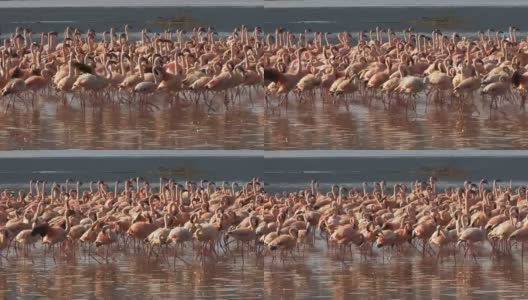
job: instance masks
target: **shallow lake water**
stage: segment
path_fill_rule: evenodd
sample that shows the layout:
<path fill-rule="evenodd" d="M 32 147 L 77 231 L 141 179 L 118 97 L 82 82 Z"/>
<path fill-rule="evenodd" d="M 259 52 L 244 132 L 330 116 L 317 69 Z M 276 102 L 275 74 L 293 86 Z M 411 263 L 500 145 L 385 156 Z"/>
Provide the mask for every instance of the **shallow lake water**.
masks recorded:
<path fill-rule="evenodd" d="M 14 112 L 10 110 L 0 118 L 0 150 L 77 149 L 208 149 L 262 149 L 264 134 L 263 130 L 262 101 L 246 98 L 225 109 L 222 99 L 215 102 L 212 110 L 201 102 L 196 106 L 194 102 L 171 106 L 161 99 L 152 101 L 158 105 L 147 110 L 125 104 L 120 106 L 106 104 L 101 106 L 88 105 L 83 109 L 76 101 L 65 106 L 57 103 L 57 98 L 41 97 L 36 103 L 34 108 L 28 109 L 19 103 Z"/>
<path fill-rule="evenodd" d="M 239 149 L 262 150 L 300 150 L 377 149 L 395 150 L 418 149 L 528 149 L 528 113 L 511 103 L 505 103 L 496 110 L 490 111 L 486 101 L 476 97 L 471 105 L 458 106 L 425 104 L 425 99 L 419 99 L 416 112 L 406 112 L 400 108 L 386 109 L 378 99 L 369 104 L 357 99 L 351 100 L 348 108 L 319 100 L 302 102 L 290 98 L 288 108 L 265 108 L 263 96 L 259 93 L 225 108 L 220 98 L 214 105 L 214 111 L 202 103 L 197 104 L 189 103 L 171 106 L 161 99 L 153 101 L 159 105 L 148 110 L 126 105 L 109 105 L 80 107 L 77 102 L 64 106 L 54 98 L 41 97 L 31 110 L 19 105 L 14 112 L 10 111 L 0 119 L 0 150 L 119 149 L 177 149 L 232 150 Z"/>
<path fill-rule="evenodd" d="M 266 111 L 265 150 L 322 149 L 383 149 L 387 150 L 422 149 L 528 149 L 528 143 L 528 114 L 517 105 L 512 103 L 507 103 L 490 112 L 488 99 L 482 100 L 478 95 L 472 100 L 467 99 L 465 105 L 451 105 L 448 100 L 443 106 L 430 103 L 426 105 L 425 96 L 421 96 L 417 102 L 416 112 L 408 111 L 407 114 L 403 108 L 393 106 L 389 110 L 377 98 L 369 104 L 359 97 L 349 100 L 348 111 L 344 104 L 336 105 L 329 101 L 324 102 L 318 97 L 314 100 L 305 100 L 301 103 L 294 97 L 290 97 L 288 107 L 278 108 L 277 101 L 270 101 L 269 107 Z"/>
<path fill-rule="evenodd" d="M 3 260 L 0 270 L 0 294 L 5 298 L 26 298 L 41 297 L 61 299 L 95 298 L 99 299 L 188 298 L 242 299 L 253 298 L 278 299 L 306 299 L 310 298 L 339 299 L 524 299 L 528 296 L 525 288 L 528 283 L 526 259 L 522 265 L 519 253 L 515 252 L 513 257 L 491 258 L 488 249 L 484 247 L 478 261 L 446 258 L 441 263 L 432 257 L 423 257 L 411 248 L 403 254 L 389 254 L 377 249 L 373 257 L 361 258 L 356 251 L 352 259 L 348 252 L 344 258 L 341 254 L 329 252 L 320 240 L 315 248 L 306 248 L 304 255 L 296 254 L 295 259 L 288 258 L 283 262 L 267 258 L 255 258 L 254 253 L 243 261 L 233 245 L 231 254 L 220 254 L 220 258 L 201 263 L 198 259 L 193 259 L 189 247 L 182 256 L 183 261 L 156 257 L 149 258 L 143 253 L 125 253 L 116 251 L 108 261 L 96 255 L 90 256 L 81 251 L 75 256 L 60 256 L 55 263 L 49 254 L 44 256 L 40 247 L 31 251 L 34 260 L 11 254 L 8 261 Z"/>

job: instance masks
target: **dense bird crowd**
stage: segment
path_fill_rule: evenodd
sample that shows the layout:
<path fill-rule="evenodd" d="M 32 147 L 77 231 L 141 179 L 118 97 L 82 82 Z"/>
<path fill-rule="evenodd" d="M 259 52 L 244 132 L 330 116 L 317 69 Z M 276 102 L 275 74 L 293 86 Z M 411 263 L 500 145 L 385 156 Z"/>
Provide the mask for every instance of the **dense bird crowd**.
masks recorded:
<path fill-rule="evenodd" d="M 34 38 L 34 34 L 30 29 L 18 28 L 6 39 L 0 49 L 0 95 L 8 98 L 7 109 L 19 101 L 28 107 L 37 95 L 54 93 L 64 100 L 79 100 L 82 104 L 91 103 L 98 105 L 107 102 L 148 104 L 153 97 L 166 98 L 170 101 L 205 101 L 209 106 L 215 95 L 222 94 L 225 106 L 241 98 L 241 94 L 251 97 L 251 89 L 255 90 L 262 82 L 263 75 L 262 56 L 264 51 L 263 43 L 260 39 L 261 30 L 258 26 L 251 30 L 244 26 L 237 28 L 227 37 L 218 37 L 213 28 L 196 28 L 189 32 L 182 30 L 151 33 L 141 29 L 139 40 L 129 39 L 129 26 L 125 25 L 123 33 L 118 33 L 113 28 L 100 34 L 90 29 L 83 33 L 80 29 L 67 27 L 61 37 L 55 32 L 40 33 L 40 39 Z"/>
<path fill-rule="evenodd" d="M 414 32 L 412 28 L 404 30 L 401 35 L 391 29 L 381 29 L 376 26 L 375 30 L 358 32 L 355 41 L 349 32 L 339 32 L 331 40 L 330 33 L 316 32 L 309 30 L 296 34 L 281 28 L 276 29 L 275 34 L 266 36 L 264 62 L 265 98 L 269 106 L 276 100 L 280 104 L 287 104 L 289 94 L 295 94 L 299 100 L 314 99 L 318 90 L 324 99 L 339 102 L 343 100 L 348 106 L 348 100 L 353 97 L 366 99 L 370 102 L 379 98 L 388 107 L 393 105 L 416 108 L 417 94 L 426 93 L 426 101 L 442 104 L 447 101 L 460 102 L 473 99 L 472 95 L 479 92 L 488 99 L 490 109 L 496 108 L 505 103 L 510 103 L 524 107 L 526 89 L 528 85 L 528 41 L 517 37 L 517 28 L 511 26 L 508 33 L 493 30 L 479 31 L 476 38 L 462 37 L 456 32 L 451 34 L 436 30 L 429 34 Z"/>
<path fill-rule="evenodd" d="M 477 258 L 480 249 L 489 248 L 492 254 L 513 255 L 513 246 L 519 246 L 523 257 L 525 244 L 528 239 L 528 190 L 524 186 L 515 188 L 510 185 L 501 185 L 497 179 L 489 188 L 486 179 L 476 183 L 466 181 L 459 187 L 438 191 L 435 178 L 430 178 L 427 182 L 415 181 L 408 187 L 402 183 L 390 187 L 383 181 L 374 183 L 371 188 L 365 182 L 362 187 L 348 189 L 334 185 L 328 193 L 321 192 L 316 181 L 300 192 L 267 193 L 258 178 L 242 184 L 224 182 L 218 185 L 209 181 L 179 183 L 162 177 L 157 188 L 139 177 L 109 186 L 103 181 L 91 182 L 88 189 L 84 189 L 82 183 L 69 180 L 62 184 L 55 183 L 50 186 L 44 181 L 30 181 L 28 189 L 15 192 L 4 190 L 0 196 L 0 248 L 4 257 L 10 252 L 31 257 L 35 247 L 49 247 L 48 255 L 55 257 L 76 251 L 80 247 L 90 254 L 108 258 L 117 252 L 132 249 L 154 255 L 181 259 L 182 254 L 190 251 L 198 259 L 215 259 L 223 255 L 246 256 L 250 255 L 279 257 L 282 261 L 304 255 L 304 249 L 321 243 L 344 259 L 354 254 L 366 257 L 379 254 L 379 248 L 393 256 L 404 255 L 410 251 L 441 259 L 460 256 Z"/>

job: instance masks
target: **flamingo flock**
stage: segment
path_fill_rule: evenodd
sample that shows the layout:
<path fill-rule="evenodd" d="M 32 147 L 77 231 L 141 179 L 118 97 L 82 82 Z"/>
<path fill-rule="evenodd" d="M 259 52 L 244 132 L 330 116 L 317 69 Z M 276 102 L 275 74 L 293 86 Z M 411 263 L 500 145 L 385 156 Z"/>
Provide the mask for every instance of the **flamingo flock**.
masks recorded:
<path fill-rule="evenodd" d="M 227 105 L 241 99 L 241 95 L 251 98 L 252 89 L 257 92 L 263 81 L 263 67 L 261 61 L 264 50 L 259 26 L 251 29 L 242 25 L 226 38 L 218 37 L 213 28 L 194 28 L 190 33 L 182 30 L 151 33 L 141 29 L 139 40 L 129 39 L 129 26 L 125 25 L 123 32 L 118 32 L 113 28 L 100 34 L 90 29 L 83 33 L 80 29 L 67 27 L 60 38 L 58 32 L 42 32 L 39 37 L 28 28 L 16 28 L 0 47 L 0 97 L 6 104 L 6 111 L 19 102 L 28 107 L 38 95 L 56 96 L 58 103 L 77 100 L 83 105 L 90 103 L 97 105 L 108 102 L 149 105 L 152 98 L 167 99 L 171 104 L 175 101 L 203 101 L 210 107 L 216 95 L 223 95 L 223 103 Z"/>
<path fill-rule="evenodd" d="M 528 189 L 524 186 L 515 188 L 496 179 L 490 184 L 485 180 L 475 183 L 466 180 L 461 186 L 439 191 L 434 176 L 427 181 L 413 181 L 409 187 L 403 183 L 388 186 L 385 180 L 348 189 L 334 185 L 326 193 L 319 190 L 319 185 L 315 180 L 305 189 L 298 192 L 267 193 L 262 182 L 257 178 L 242 184 L 224 182 L 218 185 L 207 181 L 179 183 L 162 177 L 156 187 L 139 177 L 109 185 L 102 180 L 90 182 L 88 189 L 81 183 L 68 179 L 65 183 L 48 185 L 45 181 L 31 180 L 28 189 L 15 192 L 4 190 L 0 195 L 0 253 L 2 258 L 9 260 L 9 254 L 33 258 L 36 254 L 52 256 L 54 260 L 65 255 L 89 255 L 95 259 L 112 259 L 115 254 L 134 251 L 171 260 L 187 262 L 183 257 L 186 252 L 202 262 L 209 260 L 216 261 L 226 257 L 271 257 L 272 261 L 301 260 L 306 250 L 321 246 L 342 259 L 353 259 L 354 255 L 367 259 L 379 256 L 389 256 L 392 260 L 407 255 L 420 255 L 444 259 L 474 259 L 476 263 L 478 257 L 508 257 L 520 255 L 522 261 L 528 238 Z M 35 248 L 45 248 L 44 252 L 35 252 Z"/>
<path fill-rule="evenodd" d="M 358 32 L 355 42 L 349 32 L 340 32 L 330 37 L 331 33 L 313 32 L 307 28 L 304 32 L 295 34 L 283 28 L 276 28 L 275 33 L 266 35 L 264 50 L 264 79 L 266 104 L 271 107 L 275 100 L 279 106 L 287 105 L 289 95 L 294 94 L 299 101 L 314 100 L 318 91 L 323 100 L 339 104 L 344 102 L 347 107 L 351 98 L 358 98 L 369 102 L 380 100 L 387 109 L 395 106 L 415 109 L 418 95 L 425 94 L 425 101 L 441 105 L 447 102 L 458 104 L 475 101 L 473 95 L 480 93 L 491 110 L 505 104 L 517 105 L 524 109 L 526 91 L 528 87 L 528 39 L 517 38 L 517 27 L 510 27 L 508 33 L 498 30 L 478 31 L 478 38 L 462 37 L 456 32 L 449 34 L 436 29 L 430 34 L 414 32 L 412 28 L 404 29 L 401 35 L 391 29 L 382 29 L 376 26 L 375 30 Z"/>

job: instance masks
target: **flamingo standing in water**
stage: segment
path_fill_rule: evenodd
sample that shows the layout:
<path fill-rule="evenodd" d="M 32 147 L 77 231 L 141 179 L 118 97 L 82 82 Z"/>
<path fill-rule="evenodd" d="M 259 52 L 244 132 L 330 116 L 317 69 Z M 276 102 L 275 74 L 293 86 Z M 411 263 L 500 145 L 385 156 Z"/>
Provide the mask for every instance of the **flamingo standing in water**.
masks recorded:
<path fill-rule="evenodd" d="M 52 249 L 54 245 L 59 244 L 62 249 L 64 246 L 64 244 L 67 240 L 67 236 L 70 230 L 70 223 L 68 213 L 70 209 L 68 202 L 66 199 L 65 204 L 64 214 L 65 224 L 65 229 L 59 226 L 51 226 L 46 223 L 36 226 L 32 230 L 31 235 L 34 236 L 39 235 L 43 238 L 42 243 L 49 246 Z M 53 251 L 53 258 L 55 262 L 55 251 Z"/>
<path fill-rule="evenodd" d="M 95 240 L 95 246 L 98 247 L 105 245 L 106 249 L 106 253 L 105 257 L 107 261 L 108 260 L 110 253 L 110 249 L 111 245 L 117 242 L 117 236 L 114 230 L 111 225 L 104 225 L 102 229 L 97 236 Z"/>
<path fill-rule="evenodd" d="M 512 232 L 508 238 L 509 240 L 513 240 L 519 242 L 517 243 L 521 243 L 521 262 L 523 262 L 524 257 L 524 253 L 525 243 L 528 242 L 528 228 L 525 226 L 522 227 Z"/>
<path fill-rule="evenodd" d="M 24 80 L 20 78 L 13 78 L 4 86 L 2 90 L 0 90 L 0 96 L 8 96 L 9 94 L 10 98 L 9 101 L 6 107 L 6 113 L 8 110 L 10 105 L 13 105 L 13 110 L 15 107 L 15 99 L 23 100 L 21 97 L 22 93 L 26 92 L 27 88 L 26 84 Z"/>
<path fill-rule="evenodd" d="M 32 222 L 31 229 L 26 229 L 21 231 L 16 235 L 15 240 L 15 241 L 17 245 L 21 245 L 25 254 L 25 255 L 29 256 L 29 252 L 30 246 L 32 246 L 36 243 L 37 243 L 39 239 L 39 235 L 32 235 L 32 231 L 37 225 L 38 218 L 41 211 L 42 205 L 42 203 L 39 203 L 34 213 L 33 221 Z"/>
<path fill-rule="evenodd" d="M 297 49 L 297 68 L 295 72 L 291 72 L 281 73 L 275 70 L 271 69 L 264 69 L 264 80 L 268 80 L 276 84 L 277 86 L 276 94 L 282 95 L 282 99 L 287 101 L 287 97 L 289 92 L 294 88 L 299 81 L 304 75 L 302 72 L 302 64 L 301 55 L 308 49 L 304 48 Z"/>

